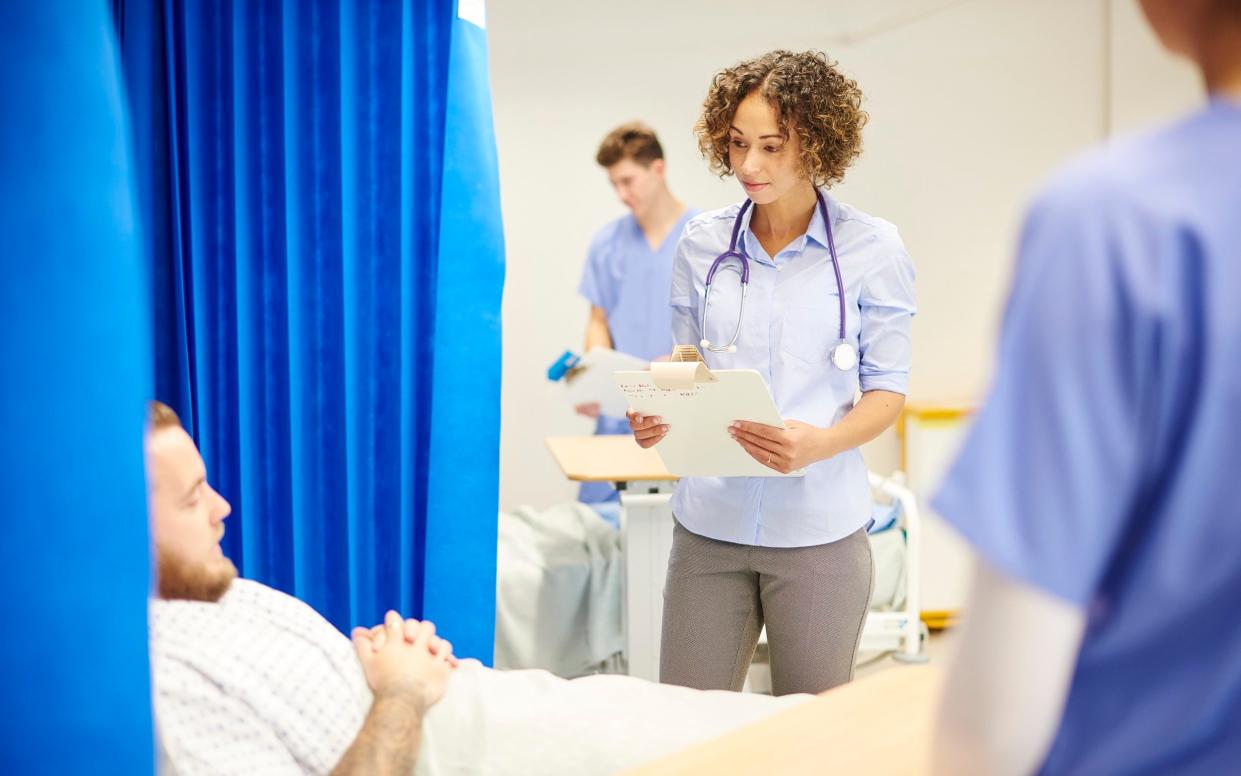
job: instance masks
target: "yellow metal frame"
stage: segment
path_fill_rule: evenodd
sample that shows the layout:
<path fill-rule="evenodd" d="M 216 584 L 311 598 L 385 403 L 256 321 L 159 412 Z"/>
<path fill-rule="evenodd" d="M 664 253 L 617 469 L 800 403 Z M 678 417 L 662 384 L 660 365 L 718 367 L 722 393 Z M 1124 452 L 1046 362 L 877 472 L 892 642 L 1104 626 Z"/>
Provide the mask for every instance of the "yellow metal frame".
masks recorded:
<path fill-rule="evenodd" d="M 907 403 L 901 411 L 895 427 L 899 442 L 899 458 L 901 471 L 907 471 L 907 421 L 912 418 L 926 424 L 955 423 L 973 414 L 974 407 L 963 404 L 935 404 Z"/>
<path fill-rule="evenodd" d="M 899 458 L 901 471 L 907 471 L 907 423 L 911 418 L 922 424 L 946 424 L 957 423 L 970 416 L 974 411 L 973 407 L 965 404 L 933 404 L 911 403 L 905 405 L 896 423 L 896 431 L 899 441 Z M 961 612 L 957 610 L 921 610 L 920 617 L 929 630 L 936 631 L 953 627 L 960 623 Z"/>
<path fill-rule="evenodd" d="M 962 613 L 958 610 L 922 610 L 920 613 L 920 618 L 930 631 L 939 631 L 954 627 L 960 624 L 962 617 Z"/>

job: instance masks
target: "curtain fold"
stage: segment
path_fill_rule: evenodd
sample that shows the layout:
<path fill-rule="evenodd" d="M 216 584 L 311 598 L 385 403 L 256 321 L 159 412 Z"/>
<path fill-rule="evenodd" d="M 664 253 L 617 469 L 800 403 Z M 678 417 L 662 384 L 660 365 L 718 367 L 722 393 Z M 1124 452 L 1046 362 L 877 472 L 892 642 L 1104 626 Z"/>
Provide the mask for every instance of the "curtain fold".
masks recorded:
<path fill-rule="evenodd" d="M 453 585 L 426 589 L 427 610 L 444 622 L 463 603 L 478 602 L 490 610 L 489 618 L 459 618 L 451 639 L 494 643 L 495 574 L 493 557 L 491 573 L 460 577 L 456 569 L 473 566 L 473 537 L 483 537 L 495 544 L 498 511 L 478 509 L 457 513 L 454 506 L 463 492 L 498 503 L 501 332 L 500 319 L 504 248 L 499 195 L 498 166 L 488 79 L 486 33 L 482 26 L 482 0 L 463 3 L 470 9 L 453 24 L 449 62 L 443 184 L 444 205 L 439 215 L 440 238 L 435 329 L 439 346 L 435 351 L 431 386 L 436 408 L 430 447 L 437 453 L 429 462 L 427 513 L 439 519 L 427 520 L 427 546 L 436 548 L 426 559 L 428 579 L 458 577 Z M 494 444 L 475 446 L 473 441 L 480 428 L 494 434 Z M 495 380 L 478 377 L 490 373 Z"/>
<path fill-rule="evenodd" d="M 307 1 L 198 3 L 169 0 L 114 0 L 135 126 L 154 290 L 157 393 L 181 413 L 199 444 L 213 481 L 234 506 L 224 543 L 242 574 L 299 596 L 341 629 L 377 623 L 387 608 L 435 620 L 462 653 L 490 661 L 493 639 L 500 343 L 498 317 L 504 265 L 486 70 L 454 77 L 460 63 L 485 59 L 485 36 L 462 44 L 452 3 Z M 488 108 L 449 126 L 463 101 Z M 444 213 L 471 213 L 467 226 L 445 225 Z M 467 251 L 458 242 L 463 230 L 485 237 Z M 459 179 L 482 171 L 490 193 Z M 457 418 L 480 419 L 462 430 Z"/>

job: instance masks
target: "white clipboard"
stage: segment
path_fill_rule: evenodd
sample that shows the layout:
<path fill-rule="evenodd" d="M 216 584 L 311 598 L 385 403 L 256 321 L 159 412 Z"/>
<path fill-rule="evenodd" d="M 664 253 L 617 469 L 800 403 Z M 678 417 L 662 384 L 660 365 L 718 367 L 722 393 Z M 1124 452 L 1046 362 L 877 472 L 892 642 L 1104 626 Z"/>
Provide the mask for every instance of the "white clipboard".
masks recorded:
<path fill-rule="evenodd" d="M 652 363 L 652 371 L 620 371 L 615 374 L 616 383 L 632 409 L 644 415 L 659 416 L 671 427 L 666 437 L 654 446 L 669 472 L 680 477 L 804 477 L 805 469 L 783 474 L 756 461 L 728 433 L 728 426 L 735 420 L 746 420 L 785 428 L 768 387 L 759 372 L 749 369 L 710 371 L 700 363 Z"/>
<path fill-rule="evenodd" d="M 595 401 L 600 405 L 600 413 L 605 416 L 623 418 L 626 413 L 627 405 L 625 399 L 617 389 L 613 377 L 615 371 L 640 369 L 647 366 L 647 362 L 635 356 L 607 348 L 596 347 L 589 350 L 567 374 L 564 381 L 565 391 L 569 403 L 574 406 Z"/>

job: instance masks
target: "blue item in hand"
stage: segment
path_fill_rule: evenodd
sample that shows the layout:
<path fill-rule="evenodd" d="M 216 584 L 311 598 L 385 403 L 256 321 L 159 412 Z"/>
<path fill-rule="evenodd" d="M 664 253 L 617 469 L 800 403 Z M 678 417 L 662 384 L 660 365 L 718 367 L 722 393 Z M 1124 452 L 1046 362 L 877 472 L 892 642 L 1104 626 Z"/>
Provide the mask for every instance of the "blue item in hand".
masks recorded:
<path fill-rule="evenodd" d="M 565 351 L 548 369 L 547 373 L 549 381 L 559 381 L 572 369 L 579 363 L 580 357 L 569 351 Z"/>

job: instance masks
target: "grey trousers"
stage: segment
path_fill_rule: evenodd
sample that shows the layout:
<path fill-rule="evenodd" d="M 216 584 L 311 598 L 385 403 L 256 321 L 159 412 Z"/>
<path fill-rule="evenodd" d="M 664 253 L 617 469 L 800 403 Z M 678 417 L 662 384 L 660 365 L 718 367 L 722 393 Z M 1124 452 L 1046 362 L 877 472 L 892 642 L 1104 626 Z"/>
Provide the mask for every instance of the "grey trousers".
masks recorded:
<path fill-rule="evenodd" d="M 874 569 L 869 540 L 863 529 L 833 543 L 809 547 L 775 548 L 734 544 L 699 536 L 676 523 L 665 585 L 659 681 L 700 689 L 742 689 L 764 623 L 767 629 L 773 694 L 817 693 L 851 680 L 854 663 L 871 596 Z"/>

